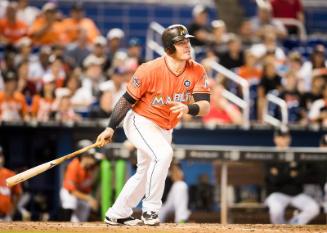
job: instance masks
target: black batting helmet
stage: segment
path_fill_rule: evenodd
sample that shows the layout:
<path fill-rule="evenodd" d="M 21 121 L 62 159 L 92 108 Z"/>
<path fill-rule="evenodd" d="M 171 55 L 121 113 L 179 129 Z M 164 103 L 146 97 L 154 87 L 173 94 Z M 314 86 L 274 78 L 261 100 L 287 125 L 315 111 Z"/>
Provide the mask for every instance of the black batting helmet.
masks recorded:
<path fill-rule="evenodd" d="M 162 43 L 165 50 L 168 54 L 171 54 L 175 52 L 176 50 L 174 46 L 174 44 L 185 39 L 186 38 L 190 38 L 195 37 L 188 33 L 188 31 L 186 27 L 180 24 L 174 24 L 165 29 L 162 35 Z"/>

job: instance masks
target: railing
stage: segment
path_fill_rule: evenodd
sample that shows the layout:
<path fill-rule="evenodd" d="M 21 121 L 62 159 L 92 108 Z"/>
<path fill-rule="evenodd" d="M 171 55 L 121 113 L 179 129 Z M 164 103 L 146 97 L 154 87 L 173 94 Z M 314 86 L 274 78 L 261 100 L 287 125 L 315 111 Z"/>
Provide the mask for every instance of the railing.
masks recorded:
<path fill-rule="evenodd" d="M 276 127 L 281 127 L 282 125 L 286 126 L 288 122 L 288 108 L 286 102 L 282 99 L 272 94 L 267 94 L 266 99 L 266 105 L 264 111 L 264 122 L 266 122 Z M 279 106 L 281 110 L 281 120 L 278 119 L 271 115 L 269 115 L 269 109 L 268 111 L 269 106 L 269 102 L 271 102 Z"/>
<path fill-rule="evenodd" d="M 164 50 L 161 44 L 161 34 L 163 33 L 164 29 L 165 28 L 156 22 L 151 22 L 147 31 L 146 46 L 146 60 L 150 60 L 154 58 L 154 52 L 155 52 L 160 55 L 162 55 L 164 54 Z"/>
<path fill-rule="evenodd" d="M 249 84 L 246 80 L 235 73 L 229 70 L 223 66 L 214 61 L 213 60 L 210 64 L 211 68 L 215 70 L 215 71 L 224 75 L 225 77 L 241 86 L 242 95 L 242 99 L 233 93 L 225 89 L 224 89 L 223 93 L 222 93 L 225 98 L 239 107 L 243 110 L 243 126 L 248 128 L 249 124 L 250 102 Z"/>
<path fill-rule="evenodd" d="M 307 40 L 307 35 L 306 30 L 302 22 L 298 20 L 291 18 L 275 18 L 281 21 L 284 25 L 288 25 L 297 27 L 298 29 L 298 33 L 300 40 L 304 41 Z"/>

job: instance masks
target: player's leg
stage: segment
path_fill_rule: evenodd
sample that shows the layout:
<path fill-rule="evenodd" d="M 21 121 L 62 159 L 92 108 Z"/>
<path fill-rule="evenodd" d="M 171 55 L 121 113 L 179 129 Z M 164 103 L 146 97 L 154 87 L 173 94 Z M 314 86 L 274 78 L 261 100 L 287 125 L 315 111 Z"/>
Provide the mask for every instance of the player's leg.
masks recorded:
<path fill-rule="evenodd" d="M 282 193 L 275 192 L 275 193 L 270 194 L 266 200 L 265 203 L 269 208 L 269 211 L 271 223 L 276 224 L 284 224 L 286 223 L 285 218 L 285 210 L 287 206 L 290 202 L 291 201 L 291 197 Z"/>
<path fill-rule="evenodd" d="M 145 198 L 143 201 L 143 210 L 142 219 L 145 224 L 152 225 L 159 224 L 160 221 L 158 215 L 160 209 L 162 204 L 161 200 L 168 171 L 173 155 L 173 151 L 171 146 L 172 132 L 171 130 L 163 130 L 151 121 L 141 116 L 135 114 L 132 120 L 134 127 L 134 142 L 132 142 L 137 148 L 145 150 L 147 155 L 149 155 L 151 160 L 147 175 L 145 194 Z"/>
<path fill-rule="evenodd" d="M 172 188 L 171 189 L 168 194 L 167 198 L 165 202 L 162 206 L 159 212 L 159 218 L 161 222 L 165 222 L 167 215 L 175 210 L 174 207 L 174 194 L 172 192 Z M 174 184 L 173 183 L 173 187 L 172 185 L 173 188 Z"/>
<path fill-rule="evenodd" d="M 63 210 L 62 212 L 62 216 L 61 216 L 63 221 L 71 221 L 72 215 L 77 206 L 77 198 L 69 193 L 69 191 L 63 188 L 62 187 L 60 191 L 60 195 L 61 205 Z"/>
<path fill-rule="evenodd" d="M 311 197 L 305 194 L 300 194 L 291 199 L 291 205 L 297 208 L 302 211 L 297 215 L 295 216 L 290 220 L 291 225 L 292 224 L 306 224 L 319 214 L 320 209 L 318 203 Z"/>
<path fill-rule="evenodd" d="M 107 210 L 106 216 L 110 218 L 120 219 L 129 217 L 133 214 L 132 208 L 137 206 L 137 205 L 143 197 L 145 193 L 146 176 L 149 165 L 150 160 L 148 156 L 144 154 L 141 150 L 137 150 L 137 168 L 136 172 L 133 176 L 129 178 L 112 207 Z"/>
<path fill-rule="evenodd" d="M 106 217 L 105 222 L 112 225 L 124 224 L 127 225 L 137 225 L 141 223 L 140 220 L 134 219 L 131 216 L 133 212 L 131 209 L 137 205 L 144 195 L 145 191 L 146 177 L 147 173 L 150 163 L 150 158 L 142 148 L 137 147 L 137 170 L 135 174 L 127 181 L 115 202 L 112 207 L 108 209 L 106 213 Z M 124 122 L 124 130 L 127 137 L 131 143 L 135 146 L 139 137 L 137 133 L 133 124 L 132 118 L 133 116 L 132 111 L 127 113 Z"/>
<path fill-rule="evenodd" d="M 178 223 L 187 221 L 190 215 L 190 212 L 188 208 L 188 198 L 189 200 L 188 193 L 188 189 L 187 184 L 183 181 L 179 181 L 175 182 L 172 188 L 173 195 L 174 199 L 175 217 L 175 222 Z"/>
<path fill-rule="evenodd" d="M 88 216 L 89 218 L 91 208 L 89 204 L 87 202 L 80 200 L 78 200 L 77 203 L 77 207 L 74 211 L 71 220 L 73 222 L 84 222 L 88 221 Z"/>

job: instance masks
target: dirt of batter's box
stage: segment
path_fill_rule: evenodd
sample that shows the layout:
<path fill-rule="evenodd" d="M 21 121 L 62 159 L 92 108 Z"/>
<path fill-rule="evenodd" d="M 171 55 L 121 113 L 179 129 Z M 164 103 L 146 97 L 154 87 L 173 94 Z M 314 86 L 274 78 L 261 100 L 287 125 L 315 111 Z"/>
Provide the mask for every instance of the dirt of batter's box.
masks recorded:
<path fill-rule="evenodd" d="M 39 233 L 58 233 L 62 232 L 67 233 L 83 232 L 88 233 L 100 233 L 104 232 L 109 233 L 146 233 L 150 232 L 159 233 L 230 233 L 280 233 L 280 232 L 291 233 L 303 232 L 308 233 L 314 232 L 321 233 L 327 233 L 327 225 L 308 225 L 304 226 L 284 225 L 255 225 L 244 225 L 232 224 L 228 225 L 214 224 L 197 224 L 193 223 L 179 224 L 162 224 L 159 226 L 154 227 L 144 226 L 137 226 L 133 227 L 129 226 L 108 226 L 103 223 L 77 223 L 55 222 L 0 222 L 0 233 L 24 233 L 28 232 Z"/>

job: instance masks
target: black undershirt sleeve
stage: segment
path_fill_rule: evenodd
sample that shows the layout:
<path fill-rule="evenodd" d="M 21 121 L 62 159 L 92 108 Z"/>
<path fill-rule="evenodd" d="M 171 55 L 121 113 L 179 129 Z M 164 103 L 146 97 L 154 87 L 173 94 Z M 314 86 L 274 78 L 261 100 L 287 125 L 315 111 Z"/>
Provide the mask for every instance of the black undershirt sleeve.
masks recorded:
<path fill-rule="evenodd" d="M 193 96 L 195 102 L 205 100 L 209 102 L 210 102 L 210 94 L 208 93 L 194 93 Z"/>
<path fill-rule="evenodd" d="M 114 130 L 116 129 L 122 120 L 123 120 L 127 113 L 132 107 L 136 102 L 136 100 L 130 95 L 126 92 L 119 100 L 115 106 L 112 112 L 110 120 L 108 126 Z"/>

